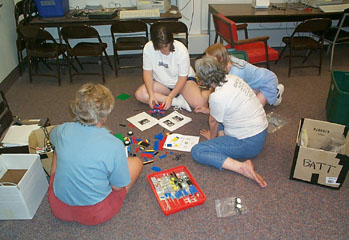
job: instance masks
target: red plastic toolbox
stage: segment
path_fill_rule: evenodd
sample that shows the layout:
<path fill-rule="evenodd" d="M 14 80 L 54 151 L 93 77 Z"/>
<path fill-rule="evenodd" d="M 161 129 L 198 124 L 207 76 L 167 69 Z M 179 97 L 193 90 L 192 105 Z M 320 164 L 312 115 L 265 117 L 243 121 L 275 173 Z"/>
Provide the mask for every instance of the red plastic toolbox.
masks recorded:
<path fill-rule="evenodd" d="M 185 166 L 179 166 L 177 167 L 154 173 L 148 175 L 147 179 L 162 210 L 166 216 L 167 216 L 176 212 L 202 204 L 206 201 L 206 197 L 199 187 L 197 183 L 188 170 Z"/>

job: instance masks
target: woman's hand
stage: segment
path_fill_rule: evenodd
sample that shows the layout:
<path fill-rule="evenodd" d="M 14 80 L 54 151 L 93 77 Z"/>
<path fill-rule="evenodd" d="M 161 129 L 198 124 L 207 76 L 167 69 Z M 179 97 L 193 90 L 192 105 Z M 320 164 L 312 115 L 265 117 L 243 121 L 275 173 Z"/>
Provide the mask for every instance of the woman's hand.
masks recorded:
<path fill-rule="evenodd" d="M 210 131 L 205 129 L 201 129 L 203 130 L 200 130 L 200 135 L 201 135 L 207 139 L 209 139 L 207 140 L 211 139 L 210 136 Z"/>
<path fill-rule="evenodd" d="M 165 101 L 161 104 L 163 104 L 163 109 L 166 110 L 170 108 L 171 107 L 173 98 L 169 95 L 167 97 L 166 95 Z"/>
<path fill-rule="evenodd" d="M 210 112 L 209 108 L 207 107 L 201 106 L 197 106 L 194 110 L 195 113 L 200 113 L 209 114 Z"/>
<path fill-rule="evenodd" d="M 155 104 L 159 104 L 155 97 L 152 95 L 150 96 L 149 97 L 148 105 L 149 105 L 151 109 L 153 109 Z"/>

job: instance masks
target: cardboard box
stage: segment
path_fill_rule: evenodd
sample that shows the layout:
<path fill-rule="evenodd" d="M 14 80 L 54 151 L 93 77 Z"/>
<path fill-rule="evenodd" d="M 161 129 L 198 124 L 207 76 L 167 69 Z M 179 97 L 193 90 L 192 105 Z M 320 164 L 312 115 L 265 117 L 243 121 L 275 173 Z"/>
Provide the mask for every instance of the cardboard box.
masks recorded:
<path fill-rule="evenodd" d="M 35 154 L 2 154 L 0 157 L 0 220 L 13 219 L 32 219 L 36 212 L 48 188 L 48 182 L 41 163 L 39 155 Z"/>
<path fill-rule="evenodd" d="M 349 166 L 349 141 L 348 128 L 343 125 L 316 120 L 306 119 L 301 119 L 298 131 L 296 147 L 290 175 L 290 179 L 300 180 L 306 182 L 331 188 L 339 189 L 343 183 L 347 174 Z"/>
<path fill-rule="evenodd" d="M 42 164 L 47 175 L 50 176 L 52 160 L 53 155 L 53 151 L 46 151 L 45 146 L 46 146 L 46 142 L 47 140 L 43 130 L 42 129 L 39 129 L 32 131 L 30 135 L 29 136 L 28 143 L 29 149 L 29 153 L 34 154 L 39 154 Z M 53 128 L 54 128 L 58 125 L 53 125 L 55 126 L 50 126 L 46 127 L 48 134 L 49 132 L 49 135 Z M 37 148 L 39 148 L 43 150 L 41 153 L 37 152 Z"/>

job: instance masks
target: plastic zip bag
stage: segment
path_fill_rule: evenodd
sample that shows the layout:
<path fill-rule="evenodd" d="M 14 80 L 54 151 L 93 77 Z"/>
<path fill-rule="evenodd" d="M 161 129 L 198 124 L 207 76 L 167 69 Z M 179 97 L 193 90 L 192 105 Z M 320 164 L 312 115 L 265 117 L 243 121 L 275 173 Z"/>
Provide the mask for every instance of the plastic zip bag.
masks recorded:
<path fill-rule="evenodd" d="M 216 209 L 217 217 L 228 217 L 236 215 L 241 215 L 247 213 L 247 209 L 245 205 L 239 197 L 227 197 L 229 198 L 219 199 L 215 200 L 215 205 Z"/>

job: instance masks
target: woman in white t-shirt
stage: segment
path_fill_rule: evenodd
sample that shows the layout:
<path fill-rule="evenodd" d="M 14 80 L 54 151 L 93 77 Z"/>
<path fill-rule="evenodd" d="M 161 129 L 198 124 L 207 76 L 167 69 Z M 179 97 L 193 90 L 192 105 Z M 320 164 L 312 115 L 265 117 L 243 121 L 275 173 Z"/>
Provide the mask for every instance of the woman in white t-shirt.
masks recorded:
<path fill-rule="evenodd" d="M 151 29 L 151 40 L 145 46 L 143 50 L 143 75 L 144 83 L 139 87 L 135 93 L 136 99 L 141 102 L 146 103 L 152 108 L 156 104 L 163 104 L 165 111 L 172 106 L 183 108 L 188 111 L 198 106 L 207 106 L 207 102 L 210 91 L 201 91 L 196 82 L 195 74 L 190 65 L 190 60 L 188 50 L 181 42 L 174 40 L 173 35 L 166 27 L 160 24 Z"/>
<path fill-rule="evenodd" d="M 213 57 L 207 56 L 197 60 L 195 66 L 200 82 L 206 86 L 214 89 L 209 98 L 209 108 L 205 108 L 201 107 L 201 111 L 205 113 L 210 114 L 209 121 L 210 130 L 201 130 L 200 134 L 209 139 L 194 146 L 191 151 L 193 159 L 203 164 L 214 166 L 219 169 L 225 169 L 237 172 L 255 181 L 262 187 L 266 187 L 267 183 L 260 175 L 255 172 L 252 162 L 249 159 L 258 155 L 263 148 L 267 133 L 268 124 L 263 106 L 259 101 L 254 92 L 245 81 L 238 77 L 233 75 L 226 75 L 224 67 Z M 240 161 L 236 159 L 248 159 L 245 161 Z"/>

